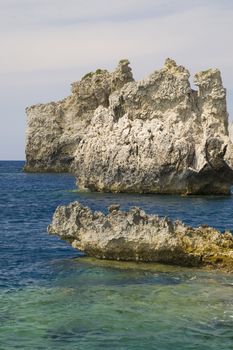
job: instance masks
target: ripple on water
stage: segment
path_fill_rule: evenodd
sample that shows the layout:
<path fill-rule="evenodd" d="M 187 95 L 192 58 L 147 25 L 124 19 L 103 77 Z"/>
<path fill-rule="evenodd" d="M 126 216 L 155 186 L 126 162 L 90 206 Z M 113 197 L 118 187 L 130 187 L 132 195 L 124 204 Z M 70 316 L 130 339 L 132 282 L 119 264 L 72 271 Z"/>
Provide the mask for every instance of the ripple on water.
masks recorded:
<path fill-rule="evenodd" d="M 4 320 L 0 338 L 1 342 L 10 340 L 10 330 L 14 329 L 14 341 L 26 348 L 33 345 L 33 350 L 39 344 L 50 349 L 72 349 L 75 344 L 79 344 L 81 349 L 100 349 L 104 346 L 111 349 L 117 348 L 139 349 L 146 345 L 148 349 L 168 349 L 175 344 L 180 349 L 192 349 L 195 343 L 196 349 L 209 348 L 219 350 L 224 342 L 224 349 L 231 349 L 233 324 L 232 289 L 229 285 L 232 280 L 230 276 L 222 276 L 218 274 L 211 273 L 194 270 L 159 272 L 148 271 L 126 268 L 121 269 L 119 265 L 115 268 L 93 266 L 88 263 L 83 263 L 82 259 L 75 262 L 77 269 L 66 267 L 66 273 L 63 272 L 52 286 L 29 287 L 13 291 L 2 296 L 1 301 L 2 316 Z M 21 332 L 27 330 L 28 334 L 26 344 Z M 173 283 L 173 279 L 178 279 L 179 283 Z M 84 272 L 88 270 L 88 279 Z M 194 273 L 196 278 L 192 279 Z"/>
<path fill-rule="evenodd" d="M 8 350 L 15 349 L 57 349 L 123 349 L 194 350 L 213 349 L 232 350 L 233 330 L 233 279 L 232 275 L 199 270 L 150 264 L 139 264 L 101 261 L 85 258 L 78 258 L 81 254 L 56 237 L 47 235 L 46 228 L 57 205 L 68 203 L 73 200 L 79 200 L 93 209 L 106 211 L 109 204 L 118 203 L 125 209 L 135 205 L 143 207 L 147 212 L 182 219 L 188 224 L 196 226 L 205 223 L 215 226 L 220 229 L 233 229 L 232 209 L 233 205 L 233 197 L 191 197 L 142 195 L 87 193 L 80 193 L 70 190 L 75 189 L 75 180 L 72 176 L 63 174 L 23 174 L 21 170 L 24 162 L 0 162 L 0 344 L 0 348 Z"/>

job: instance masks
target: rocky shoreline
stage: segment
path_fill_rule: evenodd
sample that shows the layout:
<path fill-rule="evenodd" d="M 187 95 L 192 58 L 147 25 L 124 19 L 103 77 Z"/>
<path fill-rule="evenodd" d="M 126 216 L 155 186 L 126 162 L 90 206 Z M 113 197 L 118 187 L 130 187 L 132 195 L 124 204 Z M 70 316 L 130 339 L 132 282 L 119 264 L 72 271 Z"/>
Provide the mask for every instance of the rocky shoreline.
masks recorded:
<path fill-rule="evenodd" d="M 66 206 L 59 206 L 56 210 L 51 224 L 48 228 L 49 234 L 55 234 L 67 241 L 74 247 L 85 253 L 89 256 L 101 259 L 129 261 L 157 262 L 161 263 L 184 266 L 194 267 L 206 267 L 225 270 L 233 273 L 233 237 L 231 232 L 222 233 L 215 229 L 207 226 L 201 226 L 197 228 L 191 228 L 179 221 L 173 222 L 166 218 L 161 218 L 155 215 L 149 215 L 139 208 L 136 207 L 132 208 L 127 212 L 121 211 L 118 205 L 113 205 L 108 208 L 109 212 L 106 215 L 101 212 L 94 212 L 89 208 L 82 205 L 78 202 L 74 202 Z"/>

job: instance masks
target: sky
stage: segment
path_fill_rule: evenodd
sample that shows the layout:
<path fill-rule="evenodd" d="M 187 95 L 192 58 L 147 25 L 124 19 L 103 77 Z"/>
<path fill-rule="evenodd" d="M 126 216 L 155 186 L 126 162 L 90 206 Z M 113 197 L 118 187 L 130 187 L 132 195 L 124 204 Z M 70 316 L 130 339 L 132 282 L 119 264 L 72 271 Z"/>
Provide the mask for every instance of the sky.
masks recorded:
<path fill-rule="evenodd" d="M 228 0 L 37 0 L 0 0 L 0 160 L 25 160 L 26 107 L 33 104 L 58 100 L 69 95 L 71 82 L 79 80 L 85 73 L 101 68 L 113 70 L 121 58 L 129 58 L 135 79 L 141 79 L 150 73 L 161 68 L 167 57 L 175 59 L 177 63 L 186 66 L 192 75 L 201 70 L 218 67 L 221 71 L 224 85 L 227 89 L 227 97 L 230 120 L 233 120 L 233 48 L 232 44 L 233 26 L 233 0 Z"/>

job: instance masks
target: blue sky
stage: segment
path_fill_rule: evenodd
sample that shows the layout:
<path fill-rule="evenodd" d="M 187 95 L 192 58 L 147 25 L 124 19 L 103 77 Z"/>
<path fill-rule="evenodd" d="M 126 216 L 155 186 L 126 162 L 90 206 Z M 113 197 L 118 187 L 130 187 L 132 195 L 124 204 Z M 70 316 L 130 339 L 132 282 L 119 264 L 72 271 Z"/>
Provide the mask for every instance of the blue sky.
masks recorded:
<path fill-rule="evenodd" d="M 113 70 L 120 58 L 129 58 L 136 79 L 140 79 L 153 71 L 161 68 L 166 57 L 170 57 L 188 68 L 192 75 L 199 70 L 217 67 L 221 69 L 224 84 L 228 92 L 228 110 L 233 120 L 233 49 L 232 44 L 233 22 L 233 0 L 119 0 L 0 0 L 0 108 L 0 159 L 24 159 L 26 120 L 25 107 L 34 104 L 63 98 L 70 93 L 70 83 L 80 79 L 86 72 L 100 68 Z"/>

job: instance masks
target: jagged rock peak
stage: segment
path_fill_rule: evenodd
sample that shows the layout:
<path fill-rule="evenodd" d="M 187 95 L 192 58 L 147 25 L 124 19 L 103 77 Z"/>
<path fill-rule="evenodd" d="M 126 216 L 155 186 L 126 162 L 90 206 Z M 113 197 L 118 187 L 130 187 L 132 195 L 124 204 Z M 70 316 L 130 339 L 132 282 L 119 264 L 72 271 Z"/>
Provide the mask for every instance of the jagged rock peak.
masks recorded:
<path fill-rule="evenodd" d="M 189 72 L 184 66 L 180 65 L 176 65 L 178 64 L 173 59 L 169 58 L 168 57 L 165 61 L 163 69 L 166 73 L 167 72 L 171 73 L 175 75 L 175 74 L 179 74 L 181 73 L 187 75 L 189 78 L 190 74 Z"/>
<path fill-rule="evenodd" d="M 93 86 L 93 90 L 97 88 L 98 85 L 104 84 L 103 88 L 110 89 L 110 92 L 114 91 L 122 87 L 126 82 L 130 82 L 134 80 L 131 67 L 129 66 L 130 62 L 126 58 L 119 61 L 118 65 L 115 70 L 111 74 L 108 70 L 102 69 L 98 69 L 94 72 L 90 72 L 86 74 L 82 77 L 81 81 L 73 82 L 71 85 L 71 92 L 80 96 L 81 95 L 80 90 L 84 85 L 86 90 L 88 86 L 89 90 L 91 86 Z M 106 86 L 108 82 L 109 86 Z"/>

